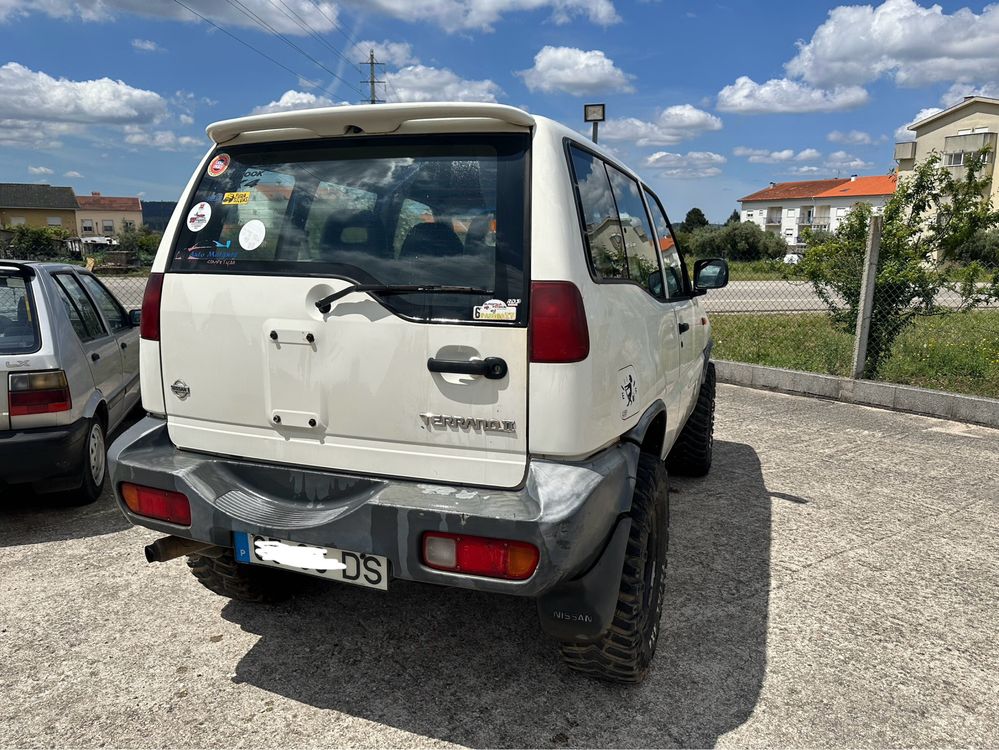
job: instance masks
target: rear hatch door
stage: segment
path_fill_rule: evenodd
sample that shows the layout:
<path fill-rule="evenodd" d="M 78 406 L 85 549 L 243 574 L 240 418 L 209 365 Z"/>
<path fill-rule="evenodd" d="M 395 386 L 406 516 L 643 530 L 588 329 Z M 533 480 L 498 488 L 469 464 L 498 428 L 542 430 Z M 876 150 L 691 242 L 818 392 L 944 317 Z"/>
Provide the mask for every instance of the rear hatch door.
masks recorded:
<path fill-rule="evenodd" d="M 41 341 L 32 285 L 33 273 L 28 268 L 5 264 L 0 260 L 0 430 L 11 429 L 8 394 L 9 373 L 30 369 L 32 361 L 29 356 L 39 350 Z"/>
<path fill-rule="evenodd" d="M 449 483 L 512 487 L 523 481 L 527 452 L 527 311 L 526 306 L 528 134 L 417 136 L 239 146 L 221 150 L 210 162 L 189 205 L 165 275 L 161 303 L 161 353 L 169 433 L 178 447 L 280 463 Z M 488 374 L 464 372 L 485 359 L 493 366 Z M 347 292 L 321 309 L 317 303 L 342 290 Z"/>

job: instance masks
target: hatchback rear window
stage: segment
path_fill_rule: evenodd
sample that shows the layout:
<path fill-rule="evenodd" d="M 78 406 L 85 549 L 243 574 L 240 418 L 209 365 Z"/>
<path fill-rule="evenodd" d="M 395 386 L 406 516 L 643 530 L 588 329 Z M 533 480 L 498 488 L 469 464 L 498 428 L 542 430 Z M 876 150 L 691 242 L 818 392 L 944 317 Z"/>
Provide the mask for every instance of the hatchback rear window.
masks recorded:
<path fill-rule="evenodd" d="M 173 272 L 338 277 L 365 284 L 472 287 L 484 292 L 471 294 L 404 293 L 378 296 L 383 304 L 402 316 L 416 319 L 474 321 L 485 303 L 499 299 L 506 314 L 489 318 L 491 324 L 526 324 L 524 280 L 528 231 L 526 209 L 528 136 L 515 134 L 364 138 L 338 143 L 284 143 L 224 148 L 213 157 L 187 210 L 169 266 Z"/>
<path fill-rule="evenodd" d="M 36 352 L 40 347 L 40 340 L 36 313 L 29 283 L 21 276 L 0 274 L 0 354 L 20 354 Z"/>

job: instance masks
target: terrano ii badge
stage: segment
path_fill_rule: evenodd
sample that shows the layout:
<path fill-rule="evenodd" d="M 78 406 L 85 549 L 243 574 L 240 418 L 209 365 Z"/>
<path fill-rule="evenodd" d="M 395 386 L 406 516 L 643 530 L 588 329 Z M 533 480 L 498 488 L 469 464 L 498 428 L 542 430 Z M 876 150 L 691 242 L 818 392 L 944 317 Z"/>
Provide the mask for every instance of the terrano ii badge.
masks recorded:
<path fill-rule="evenodd" d="M 516 431 L 515 421 L 463 417 L 431 414 L 432 413 L 420 413 L 420 417 L 427 428 L 432 426 L 436 427 L 464 429 L 481 431 L 504 432 L 512 433 Z"/>

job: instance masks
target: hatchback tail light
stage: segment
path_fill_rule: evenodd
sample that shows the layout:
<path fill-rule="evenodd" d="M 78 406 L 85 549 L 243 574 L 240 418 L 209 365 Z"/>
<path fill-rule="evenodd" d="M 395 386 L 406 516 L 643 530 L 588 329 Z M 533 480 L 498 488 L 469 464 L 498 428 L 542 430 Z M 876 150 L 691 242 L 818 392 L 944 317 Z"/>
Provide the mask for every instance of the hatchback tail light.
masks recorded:
<path fill-rule="evenodd" d="M 524 542 L 439 532 L 426 532 L 423 537 L 423 561 L 430 568 L 473 575 L 514 580 L 528 579 L 534 572 L 539 562 L 539 551 L 534 545 Z"/>
<path fill-rule="evenodd" d="M 189 500 L 184 494 L 130 483 L 121 483 L 119 490 L 128 508 L 136 514 L 185 526 L 191 526 L 191 514 Z"/>
<path fill-rule="evenodd" d="M 147 340 L 160 341 L 160 309 L 164 274 L 160 272 L 154 272 L 149 275 L 145 288 L 141 307 L 140 326 L 140 337 Z"/>
<path fill-rule="evenodd" d="M 10 373 L 8 383 L 8 404 L 10 416 L 21 416 L 69 411 L 73 407 L 65 371 L 53 371 L 17 373 Z"/>
<path fill-rule="evenodd" d="M 589 339 L 584 304 L 579 290 L 572 282 L 556 281 L 538 281 L 531 284 L 530 319 L 530 341 L 531 361 L 538 363 L 570 363 L 585 360 L 589 353 Z"/>

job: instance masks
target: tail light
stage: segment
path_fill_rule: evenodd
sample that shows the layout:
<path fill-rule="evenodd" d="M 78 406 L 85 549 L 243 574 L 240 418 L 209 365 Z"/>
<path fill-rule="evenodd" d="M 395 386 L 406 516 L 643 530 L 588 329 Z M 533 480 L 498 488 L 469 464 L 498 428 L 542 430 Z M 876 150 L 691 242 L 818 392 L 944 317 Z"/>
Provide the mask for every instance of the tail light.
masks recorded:
<path fill-rule="evenodd" d="M 69 411 L 73 406 L 65 372 L 60 370 L 41 372 L 10 373 L 8 383 L 8 404 L 10 416 L 21 416 Z"/>
<path fill-rule="evenodd" d="M 141 307 L 140 328 L 140 335 L 142 339 L 160 341 L 160 310 L 164 273 L 154 272 L 149 275 L 145 288 Z"/>
<path fill-rule="evenodd" d="M 531 284 L 530 319 L 530 339 L 531 361 L 538 363 L 570 363 L 585 360 L 589 353 L 589 339 L 584 304 L 578 288 L 570 282 L 537 281 Z"/>
<path fill-rule="evenodd" d="M 430 568 L 473 575 L 514 580 L 525 580 L 533 574 L 539 561 L 539 551 L 534 545 L 524 542 L 438 532 L 426 532 L 423 537 L 423 562 Z"/>
<path fill-rule="evenodd" d="M 130 483 L 122 483 L 119 488 L 121 495 L 129 509 L 136 514 L 185 526 L 191 526 L 191 514 L 189 500 L 184 494 Z"/>

